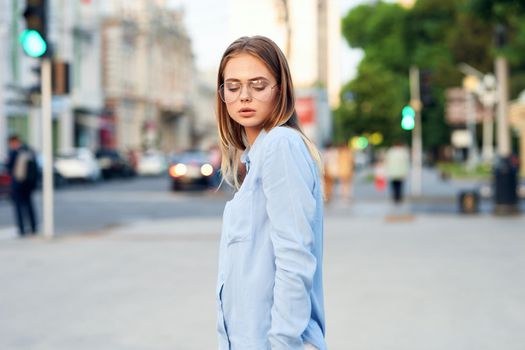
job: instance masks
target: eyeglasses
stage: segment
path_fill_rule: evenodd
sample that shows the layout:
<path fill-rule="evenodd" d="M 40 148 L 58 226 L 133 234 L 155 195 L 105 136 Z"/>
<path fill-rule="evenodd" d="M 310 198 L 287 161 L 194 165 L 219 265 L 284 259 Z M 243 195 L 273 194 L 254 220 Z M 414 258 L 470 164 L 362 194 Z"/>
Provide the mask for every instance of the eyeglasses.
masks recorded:
<path fill-rule="evenodd" d="M 246 82 L 246 86 L 249 96 L 262 102 L 266 102 L 271 98 L 273 89 L 279 84 L 270 87 L 270 83 L 268 81 L 261 79 L 255 80 L 250 80 Z M 232 103 L 236 101 L 239 97 L 241 93 L 244 84 L 240 82 L 236 81 L 230 81 L 224 83 L 220 85 L 218 92 L 220 97 L 223 102 L 228 103 Z"/>

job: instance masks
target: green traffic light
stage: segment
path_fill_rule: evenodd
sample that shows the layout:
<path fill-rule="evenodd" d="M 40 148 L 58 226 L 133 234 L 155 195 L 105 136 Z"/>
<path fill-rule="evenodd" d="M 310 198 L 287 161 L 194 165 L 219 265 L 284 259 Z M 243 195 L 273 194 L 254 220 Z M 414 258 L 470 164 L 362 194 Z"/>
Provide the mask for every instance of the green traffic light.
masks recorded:
<path fill-rule="evenodd" d="M 411 106 L 407 105 L 402 110 L 402 115 L 401 126 L 403 130 L 413 130 L 415 126 L 415 111 Z"/>
<path fill-rule="evenodd" d="M 401 121 L 401 125 L 402 129 L 407 130 L 413 130 L 415 126 L 415 122 L 414 118 L 408 117 L 403 117 Z"/>
<path fill-rule="evenodd" d="M 25 52 L 28 55 L 35 58 L 40 57 L 45 54 L 47 48 L 47 44 L 40 34 L 40 33 L 35 30 L 24 30 L 20 36 L 20 41 Z"/>
<path fill-rule="evenodd" d="M 408 117 L 415 118 L 415 111 L 412 107 L 407 105 L 402 110 L 402 114 L 403 118 Z"/>

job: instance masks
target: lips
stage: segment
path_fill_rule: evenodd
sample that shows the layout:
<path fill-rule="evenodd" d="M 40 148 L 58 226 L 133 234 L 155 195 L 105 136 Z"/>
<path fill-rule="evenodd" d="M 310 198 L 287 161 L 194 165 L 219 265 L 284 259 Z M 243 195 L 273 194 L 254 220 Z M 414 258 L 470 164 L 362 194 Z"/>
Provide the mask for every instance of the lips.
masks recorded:
<path fill-rule="evenodd" d="M 256 111 L 254 109 L 248 108 L 243 108 L 239 110 L 239 114 L 244 117 L 249 117 L 254 115 Z"/>

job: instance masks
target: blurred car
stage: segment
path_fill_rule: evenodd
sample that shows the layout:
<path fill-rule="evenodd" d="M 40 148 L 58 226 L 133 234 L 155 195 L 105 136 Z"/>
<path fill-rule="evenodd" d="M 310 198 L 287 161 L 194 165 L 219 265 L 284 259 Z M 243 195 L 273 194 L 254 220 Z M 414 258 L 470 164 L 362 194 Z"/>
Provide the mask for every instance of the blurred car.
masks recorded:
<path fill-rule="evenodd" d="M 99 149 L 95 155 L 98 161 L 98 164 L 101 170 L 103 178 L 126 177 L 130 177 L 135 175 L 135 171 L 129 159 L 125 156 L 116 150 L 112 149 Z"/>
<path fill-rule="evenodd" d="M 41 154 L 37 154 L 36 157 L 36 161 L 38 169 L 38 177 L 37 188 L 41 188 L 42 187 L 43 175 L 43 168 L 44 164 L 43 155 Z M 66 181 L 60 174 L 57 169 L 55 165 L 53 165 L 53 182 L 54 188 L 59 188 L 65 185 Z"/>
<path fill-rule="evenodd" d="M 97 161 L 93 153 L 88 148 L 76 148 L 69 151 L 58 154 L 56 158 L 55 165 L 58 173 L 66 180 L 73 180 L 98 181 L 101 176 L 101 171 Z"/>
<path fill-rule="evenodd" d="M 143 153 L 138 162 L 137 169 L 137 173 L 140 175 L 160 175 L 166 172 L 167 166 L 167 162 L 163 152 L 150 150 Z"/>
<path fill-rule="evenodd" d="M 171 181 L 171 189 L 174 191 L 193 188 L 206 189 L 212 186 L 214 170 L 211 164 L 207 153 L 200 151 L 189 151 L 173 156 L 169 169 L 169 173 Z"/>
<path fill-rule="evenodd" d="M 0 162 L 0 198 L 6 198 L 8 197 L 10 192 L 10 188 L 11 178 L 8 172 L 7 168 L 5 164 Z"/>

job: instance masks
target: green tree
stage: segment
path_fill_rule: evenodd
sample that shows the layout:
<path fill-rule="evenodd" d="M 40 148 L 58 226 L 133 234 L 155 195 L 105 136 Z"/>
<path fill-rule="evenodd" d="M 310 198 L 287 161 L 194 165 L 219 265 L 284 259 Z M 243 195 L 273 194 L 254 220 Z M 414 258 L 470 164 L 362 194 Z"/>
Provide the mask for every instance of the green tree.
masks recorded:
<path fill-rule="evenodd" d="M 405 96 L 408 89 L 407 81 L 404 76 L 408 66 L 406 60 L 406 51 L 403 37 L 405 30 L 402 25 L 405 21 L 406 11 L 397 5 L 380 2 L 374 5 L 361 5 L 349 12 L 342 22 L 343 33 L 349 44 L 354 47 L 361 47 L 365 52 L 365 56 L 358 68 L 358 74 L 356 78 L 344 86 L 341 93 L 342 104 L 335 114 L 336 133 L 335 138 L 339 141 L 367 132 L 382 132 L 386 143 L 390 143 L 402 135 L 399 125 L 400 112 L 406 100 Z M 349 102 L 346 97 L 351 93 L 353 97 Z"/>
<path fill-rule="evenodd" d="M 350 46 L 362 48 L 365 54 L 359 66 L 357 77 L 343 87 L 341 94 L 343 102 L 335 114 L 337 137 L 342 139 L 360 133 L 378 131 L 384 132 L 386 144 L 403 134 L 399 125 L 401 107 L 409 101 L 408 70 L 411 65 L 416 65 L 427 74 L 427 86 L 430 90 L 430 100 L 422 112 L 423 143 L 426 148 L 435 148 L 449 143 L 449 127 L 445 122 L 445 90 L 450 87 L 461 86 L 463 75 L 457 68 L 459 63 L 467 63 L 484 72 L 492 71 L 495 50 L 493 46 L 494 26 L 486 24 L 504 23 L 509 31 L 509 41 L 504 51 L 512 65 L 511 92 L 514 96 L 525 87 L 525 2 L 518 0 L 418 0 L 412 9 L 406 10 L 395 4 L 379 2 L 359 6 L 351 10 L 342 20 L 343 34 Z M 354 97 L 350 101 L 344 98 L 350 94 Z"/>
<path fill-rule="evenodd" d="M 468 0 L 468 7 L 470 12 L 481 18 L 485 26 L 490 30 L 494 37 L 498 37 L 498 30 L 503 30 L 505 38 L 504 43 L 500 43 L 499 48 L 494 48 L 491 44 L 492 54 L 503 54 L 509 61 L 511 70 L 510 81 L 510 94 L 511 98 L 515 98 L 519 93 L 525 89 L 525 2 L 521 0 Z"/>

